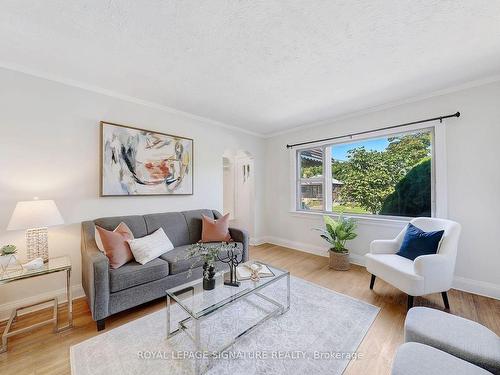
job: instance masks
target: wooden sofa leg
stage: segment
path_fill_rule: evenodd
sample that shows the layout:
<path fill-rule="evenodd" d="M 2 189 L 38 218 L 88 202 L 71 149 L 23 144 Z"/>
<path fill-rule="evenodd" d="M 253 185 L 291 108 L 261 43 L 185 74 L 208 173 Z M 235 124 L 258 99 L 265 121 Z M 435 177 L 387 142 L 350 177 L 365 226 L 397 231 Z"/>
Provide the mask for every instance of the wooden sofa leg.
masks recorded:
<path fill-rule="evenodd" d="M 105 329 L 105 319 L 101 319 L 96 321 L 97 331 L 101 331 Z"/>
<path fill-rule="evenodd" d="M 370 285 L 370 289 L 373 290 L 374 285 L 376 277 L 376 276 L 372 274 L 371 277 Z"/>
<path fill-rule="evenodd" d="M 408 295 L 407 304 L 407 310 L 411 309 L 413 307 L 413 303 L 414 297 L 410 295 Z"/>
<path fill-rule="evenodd" d="M 441 293 L 442 297 L 445 307 L 446 310 L 449 310 L 450 308 L 448 299 L 447 292 L 443 292 Z"/>

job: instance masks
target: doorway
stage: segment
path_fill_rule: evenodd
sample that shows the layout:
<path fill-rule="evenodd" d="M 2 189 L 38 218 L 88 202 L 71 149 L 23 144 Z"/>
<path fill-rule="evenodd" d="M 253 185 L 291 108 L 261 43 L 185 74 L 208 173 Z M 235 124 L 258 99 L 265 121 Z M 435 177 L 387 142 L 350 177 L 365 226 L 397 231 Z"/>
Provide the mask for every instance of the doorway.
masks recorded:
<path fill-rule="evenodd" d="M 254 236 L 255 216 L 255 196 L 254 159 L 252 155 L 246 151 L 240 150 L 233 152 L 227 150 L 223 156 L 223 210 L 224 214 L 230 213 L 230 226 L 246 229 L 249 233 L 250 237 Z"/>

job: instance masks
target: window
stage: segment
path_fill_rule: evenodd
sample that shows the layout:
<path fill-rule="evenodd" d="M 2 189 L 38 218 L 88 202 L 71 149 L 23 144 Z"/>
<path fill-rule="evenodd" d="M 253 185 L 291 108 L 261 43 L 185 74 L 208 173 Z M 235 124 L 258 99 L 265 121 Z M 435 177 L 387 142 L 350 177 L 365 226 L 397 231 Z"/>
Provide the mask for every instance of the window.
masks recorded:
<path fill-rule="evenodd" d="M 299 172 L 298 187 L 299 196 L 298 209 L 301 210 L 324 210 L 323 193 L 324 178 L 323 175 L 323 162 L 324 152 L 323 148 L 314 148 L 312 149 L 304 150 L 298 152 L 299 163 L 298 164 Z"/>
<path fill-rule="evenodd" d="M 433 174 L 433 128 L 431 128 L 333 144 L 297 151 L 298 171 L 301 175 L 298 179 L 297 209 L 363 215 L 380 215 L 401 217 L 432 216 L 433 212 L 434 181 Z"/>

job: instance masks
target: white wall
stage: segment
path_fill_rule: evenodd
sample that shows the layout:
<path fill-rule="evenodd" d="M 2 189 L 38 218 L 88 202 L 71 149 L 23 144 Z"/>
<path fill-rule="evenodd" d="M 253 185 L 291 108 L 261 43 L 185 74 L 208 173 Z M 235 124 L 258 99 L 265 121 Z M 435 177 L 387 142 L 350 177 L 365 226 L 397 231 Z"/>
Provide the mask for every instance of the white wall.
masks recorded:
<path fill-rule="evenodd" d="M 463 228 L 456 268 L 455 287 L 500 298 L 500 142 L 500 83 L 498 82 L 384 110 L 307 128 L 286 134 L 275 136 L 267 140 L 266 198 L 265 211 L 267 236 L 264 240 L 326 255 L 327 246 L 311 228 L 321 226 L 321 216 L 290 214 L 289 193 L 292 185 L 289 164 L 289 154 L 285 144 L 317 139 L 376 128 L 461 111 L 461 118 L 447 120 L 447 162 L 448 210 L 449 218 L 460 222 Z M 377 238 L 392 238 L 404 226 L 404 222 L 394 223 L 384 221 L 366 220 L 359 223 L 359 237 L 351 243 L 354 262 L 363 262 L 363 255 L 368 251 L 370 241 Z"/>
<path fill-rule="evenodd" d="M 257 175 L 263 175 L 263 165 L 264 143 L 262 139 L 178 114 L 133 103 L 0 68 L 0 244 L 15 243 L 20 249 L 20 256 L 25 257 L 24 232 L 7 232 L 5 229 L 17 200 L 30 200 L 35 196 L 55 200 L 66 222 L 64 226 L 49 229 L 50 256 L 69 254 L 73 264 L 73 283 L 76 293 L 81 293 L 80 246 L 80 221 L 106 216 L 172 211 L 200 208 L 223 209 L 223 177 L 222 158 L 223 151 L 230 147 L 247 150 L 255 157 Z M 194 138 L 194 196 L 135 197 L 99 197 L 99 120 L 105 120 Z M 44 275 L 43 279 L 23 281 L 0 286 L 0 311 L 9 306 L 15 301 L 54 291 L 64 287 L 64 275 Z M 262 223 L 263 178 L 258 178 L 256 188 L 257 236 L 262 236 Z"/>

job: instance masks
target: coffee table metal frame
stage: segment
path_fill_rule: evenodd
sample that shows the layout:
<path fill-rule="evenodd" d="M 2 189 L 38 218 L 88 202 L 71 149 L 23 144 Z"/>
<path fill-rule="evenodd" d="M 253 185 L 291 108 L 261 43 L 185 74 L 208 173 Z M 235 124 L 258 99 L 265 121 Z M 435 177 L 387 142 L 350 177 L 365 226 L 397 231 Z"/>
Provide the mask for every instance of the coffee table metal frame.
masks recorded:
<path fill-rule="evenodd" d="M 256 323 L 239 334 L 235 337 L 227 344 L 217 351 L 206 351 L 209 355 L 213 357 L 227 350 L 231 347 L 243 336 L 249 333 L 271 318 L 283 314 L 289 310 L 290 306 L 290 272 L 275 267 L 267 266 L 282 273 L 267 280 L 263 277 L 261 280 L 267 281 L 256 287 L 242 290 L 241 292 L 216 303 L 206 308 L 198 313 L 194 313 L 183 305 L 183 303 L 176 303 L 190 316 L 178 322 L 178 328 L 171 332 L 171 311 L 172 299 L 174 295 L 182 294 L 191 291 L 193 298 L 195 293 L 194 285 L 198 284 L 200 279 L 166 291 L 166 316 L 167 340 L 181 332 L 186 333 L 189 338 L 193 341 L 198 352 L 202 352 L 200 325 L 202 321 L 217 312 L 219 312 L 241 300 L 246 301 L 248 296 L 255 295 L 277 307 L 268 313 Z M 286 306 L 277 301 L 261 293 L 263 289 L 283 279 L 286 278 L 287 287 Z M 200 356 L 195 356 L 195 372 L 197 375 L 201 373 L 201 360 Z M 194 325 L 194 336 L 189 332 L 188 321 L 193 321 Z M 216 276 L 220 277 L 221 273 Z M 258 306 L 252 303 L 253 306 Z"/>

